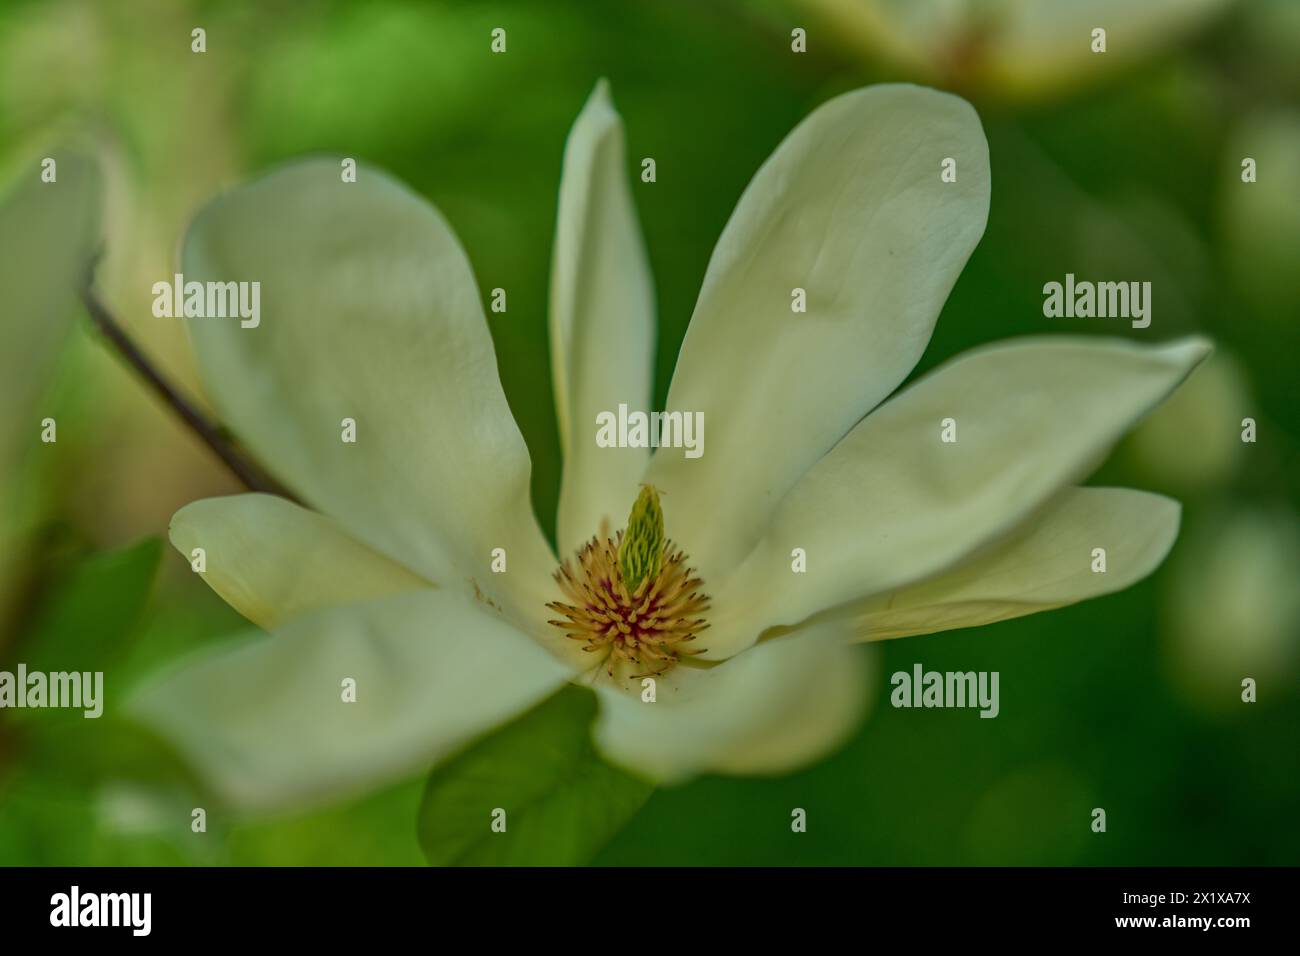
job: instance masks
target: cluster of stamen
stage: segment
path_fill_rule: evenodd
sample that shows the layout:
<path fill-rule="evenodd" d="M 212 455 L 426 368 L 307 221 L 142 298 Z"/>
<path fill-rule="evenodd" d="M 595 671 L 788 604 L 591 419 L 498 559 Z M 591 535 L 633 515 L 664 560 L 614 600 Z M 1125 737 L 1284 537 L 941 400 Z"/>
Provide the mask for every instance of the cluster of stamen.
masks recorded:
<path fill-rule="evenodd" d="M 576 554 L 576 562 L 565 561 L 553 575 L 568 601 L 549 602 L 547 607 L 565 618 L 548 622 L 565 631 L 567 638 L 582 642 L 582 650 L 590 653 L 607 652 L 603 665 L 610 676 L 640 678 L 662 674 L 686 657 L 701 653 L 706 649 L 687 647 L 708 625 L 702 615 L 709 607 L 709 597 L 701 591 L 702 581 L 686 563 L 687 557 L 669 541 L 661 543 L 662 555 L 654 572 L 629 589 L 619 558 L 625 532 L 621 532 L 612 540 L 606 535 L 596 535 Z"/>

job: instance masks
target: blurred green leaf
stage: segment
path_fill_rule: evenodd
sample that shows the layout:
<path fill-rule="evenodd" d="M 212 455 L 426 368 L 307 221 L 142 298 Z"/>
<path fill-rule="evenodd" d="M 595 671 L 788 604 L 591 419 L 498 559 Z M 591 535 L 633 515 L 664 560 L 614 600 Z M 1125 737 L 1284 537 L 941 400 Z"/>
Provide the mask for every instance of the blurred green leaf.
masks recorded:
<path fill-rule="evenodd" d="M 176 848 L 151 836 L 124 838 L 105 826 L 95 805 L 102 781 L 144 766 L 155 777 L 169 767 L 155 749 L 144 750 L 135 736 L 127 736 L 111 718 L 86 720 L 82 709 L 4 712 L 6 737 L 19 760 L 14 774 L 0 786 L 0 860 L 28 865 L 67 865 L 129 860 L 172 865 L 185 860 Z M 162 552 L 161 540 L 151 537 L 125 548 L 87 558 L 66 575 L 54 581 L 42 598 L 14 656 L 32 671 L 101 671 L 116 675 L 113 665 L 123 657 L 147 604 Z M 117 698 L 113 683 L 105 682 L 106 704 Z"/>
<path fill-rule="evenodd" d="M 162 554 L 161 539 L 150 537 L 124 549 L 90 557 L 49 595 L 38 613 L 32 629 L 20 652 L 30 671 L 103 671 L 107 663 L 121 655 L 144 610 Z"/>
<path fill-rule="evenodd" d="M 123 812 L 112 809 L 111 803 L 122 803 L 121 796 L 106 797 L 102 789 L 41 772 L 22 771 L 0 786 L 4 810 L 0 815 L 0 859 L 8 866 L 173 866 L 211 863 L 211 848 L 189 831 L 189 808 L 177 807 L 177 823 L 170 832 L 159 828 L 148 831 L 130 825 Z"/>
<path fill-rule="evenodd" d="M 596 713 L 595 695 L 586 690 L 569 686 L 513 722 L 436 767 L 429 778 L 418 816 L 419 842 L 429 862 L 435 865 L 576 865 L 585 863 L 631 818 L 649 797 L 654 787 L 602 761 L 591 742 L 590 727 Z M 493 832 L 493 815 L 498 808 L 505 811 L 506 832 Z"/>
<path fill-rule="evenodd" d="M 227 846 L 226 862 L 241 866 L 305 865 L 312 866 L 419 866 L 424 858 L 412 837 L 411 821 L 420 804 L 424 783 L 419 780 L 410 780 L 340 806 L 332 806 L 269 820 L 240 820 L 232 828 Z M 219 810 L 209 813 L 209 830 L 224 823 Z"/>

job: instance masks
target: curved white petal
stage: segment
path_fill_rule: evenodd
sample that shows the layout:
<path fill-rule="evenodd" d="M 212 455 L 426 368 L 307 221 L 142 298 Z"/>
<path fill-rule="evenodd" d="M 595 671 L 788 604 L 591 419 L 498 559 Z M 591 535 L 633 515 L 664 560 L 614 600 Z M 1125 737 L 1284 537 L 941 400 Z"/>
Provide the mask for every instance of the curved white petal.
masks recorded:
<path fill-rule="evenodd" d="M 1210 351 L 1206 341 L 1194 338 L 1159 347 L 1141 347 L 1121 340 L 1056 337 L 1018 340 L 971 351 L 937 369 L 866 418 L 798 483 L 777 507 L 761 541 L 742 566 L 716 591 L 708 657 L 724 657 L 752 643 L 766 626 L 794 624 L 818 612 L 914 582 L 948 568 L 1012 530 L 1067 485 L 1085 476 L 1129 427 L 1166 397 Z M 798 547 L 806 552 L 806 573 L 793 573 L 791 552 Z M 954 421 L 956 442 L 942 440 L 946 419 Z"/>
<path fill-rule="evenodd" d="M 195 549 L 203 549 L 204 581 L 236 610 L 261 627 L 271 629 L 302 613 L 429 587 L 433 584 L 359 542 L 330 519 L 278 497 L 262 494 L 246 494 L 195 501 L 173 515 L 168 533 L 173 544 L 187 560 L 193 561 Z"/>
<path fill-rule="evenodd" d="M 223 195 L 202 210 L 188 233 L 183 258 L 186 281 L 260 282 L 260 322 L 246 329 L 238 318 L 191 318 L 189 322 L 204 379 L 225 420 L 290 489 L 375 549 L 440 583 L 472 586 L 513 606 L 510 584 L 530 576 L 542 583 L 553 562 L 529 504 L 530 457 L 502 393 L 492 344 L 470 266 L 450 228 L 430 204 L 379 170 L 362 166 L 354 183 L 342 182 L 338 160 L 313 159 L 287 166 Z M 509 574 L 490 574 L 491 550 L 507 549 Z M 356 443 L 341 441 L 343 419 L 355 420 Z"/>
<path fill-rule="evenodd" d="M 875 59 L 882 55 L 938 82 L 991 86 L 1003 95 L 1036 96 L 1060 91 L 1111 74 L 1173 43 L 1227 5 L 1229 0 L 1017 0 L 1008 3 L 985 0 L 802 0 L 824 17 L 840 43 L 864 47 Z M 1105 56 L 1093 52 L 1093 29 L 1105 28 L 1109 43 Z"/>
<path fill-rule="evenodd" d="M 965 101 L 948 94 L 906 85 L 880 85 L 842 95 L 819 107 L 788 136 L 750 182 L 715 249 L 669 390 L 667 410 L 703 412 L 706 438 L 701 458 L 688 459 L 678 447 L 658 451 L 645 479 L 666 492 L 663 502 L 669 535 L 685 547 L 708 581 L 725 572 L 752 547 L 772 507 L 806 470 L 907 375 L 923 352 L 947 295 L 985 228 L 990 186 L 987 145 L 976 113 Z M 957 181 L 941 181 L 941 163 L 956 160 Z M 794 289 L 805 290 L 807 313 L 792 312 Z"/>
<path fill-rule="evenodd" d="M 102 178 L 99 166 L 91 156 L 74 151 L 57 150 L 50 157 L 58 176 L 55 182 L 41 182 L 43 170 L 34 159 L 23 167 L 21 183 L 0 197 L 0 287 L 5 297 L 5 316 L 0 325 L 0 381 L 4 384 L 6 409 L 0 420 L 0 464 L 7 479 L 42 414 L 32 419 L 30 406 L 49 388 L 50 369 L 80 307 L 76 294 L 100 238 Z"/>
<path fill-rule="evenodd" d="M 1039 0 L 1035 2 L 1010 4 L 1007 15 L 993 30 L 986 66 L 1001 88 L 1024 94 L 1056 91 L 1084 81 L 1115 74 L 1121 68 L 1174 42 L 1224 7 L 1230 0 L 1146 0 L 1140 4 L 1123 0 L 1090 0 L 1086 4 L 1067 0 Z M 1093 52 L 1093 31 L 1100 26 L 1108 31 L 1108 44 L 1105 56 Z"/>
<path fill-rule="evenodd" d="M 978 626 L 1064 606 L 1127 588 L 1153 572 L 1165 558 L 1178 535 L 1181 507 L 1176 501 L 1160 495 L 1120 488 L 1075 488 L 1067 492 L 1007 540 L 968 559 L 952 571 L 871 599 L 851 608 L 853 632 L 862 640 L 876 640 Z M 1094 549 L 1104 550 L 1105 571 L 1099 571 Z"/>
<path fill-rule="evenodd" d="M 173 743 L 219 797 L 238 810 L 263 811 L 345 796 L 422 770 L 457 747 L 538 702 L 561 684 L 568 672 L 545 651 L 459 593 L 439 590 L 415 592 L 300 616 L 270 635 L 248 636 L 182 664 L 135 691 L 127 713 Z M 355 680 L 355 702 L 344 701 L 344 679 Z"/>
<path fill-rule="evenodd" d="M 599 448 L 595 442 L 597 413 L 616 410 L 621 403 L 635 410 L 650 411 L 655 327 L 652 278 L 626 175 L 623 124 L 610 101 L 607 84 L 601 80 L 574 125 L 566 146 L 560 190 L 552 275 L 550 321 L 553 382 L 564 461 L 557 520 L 557 545 L 561 556 L 571 554 L 607 520 L 613 529 L 622 526 L 649 457 L 645 448 Z"/>
<path fill-rule="evenodd" d="M 762 643 L 711 669 L 675 668 L 659 686 L 653 704 L 608 685 L 596 684 L 602 708 L 593 732 L 598 747 L 611 759 L 662 783 L 679 782 L 699 773 L 770 774 L 785 773 L 818 760 L 843 743 L 859 724 L 868 704 L 868 658 L 846 643 L 844 630 L 836 622 L 803 629 Z"/>
<path fill-rule="evenodd" d="M 47 515 L 50 482 L 37 466 L 63 461 L 37 439 L 54 410 L 47 400 L 57 360 L 79 308 L 76 292 L 100 237 L 102 179 L 99 166 L 91 156 L 77 151 L 57 150 L 49 158 L 55 162 L 56 182 L 41 182 L 42 169 L 35 157 L 23 162 L 21 182 L 0 198 L 0 290 L 6 306 L 0 324 L 0 383 L 5 405 L 0 417 L 0 618 L 7 617 L 12 602 L 19 599 L 20 584 L 28 561 L 27 542 Z M 69 428 L 60 420 L 55 427 Z"/>

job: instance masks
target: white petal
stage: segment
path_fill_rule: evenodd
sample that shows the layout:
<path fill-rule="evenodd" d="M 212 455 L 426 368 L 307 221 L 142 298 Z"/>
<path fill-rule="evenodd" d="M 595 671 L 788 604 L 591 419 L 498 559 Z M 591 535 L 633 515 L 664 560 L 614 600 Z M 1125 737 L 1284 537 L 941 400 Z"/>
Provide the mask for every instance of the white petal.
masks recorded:
<path fill-rule="evenodd" d="M 708 657 L 724 657 L 753 642 L 766 626 L 795 624 L 812 614 L 914 582 L 948 568 L 1011 531 L 1063 488 L 1087 475 L 1127 429 L 1169 394 L 1210 351 L 1205 340 L 1189 339 L 1161 347 L 1141 347 L 1124 341 L 1059 336 L 1015 341 L 968 352 L 930 374 L 870 415 L 805 476 L 780 504 L 761 542 L 738 571 L 716 591 Z M 791 573 L 791 553 L 797 547 L 806 551 L 806 573 Z M 955 420 L 956 442 L 941 441 L 944 419 Z"/>
<path fill-rule="evenodd" d="M 41 182 L 43 171 L 35 159 L 23 166 L 20 183 L 0 197 L 0 285 L 6 300 L 6 315 L 0 326 L 0 378 L 5 390 L 6 411 L 0 418 L 0 462 L 7 480 L 29 442 L 43 416 L 30 407 L 49 390 L 53 363 L 80 309 L 76 290 L 84 280 L 88 264 L 100 239 L 102 179 L 100 168 L 92 157 L 77 152 L 58 150 L 50 158 L 56 163 L 57 182 Z"/>
<path fill-rule="evenodd" d="M 885 85 L 847 93 L 821 106 L 793 131 L 752 179 L 715 248 L 669 391 L 667 409 L 703 413 L 706 437 L 702 457 L 687 460 L 682 449 L 662 449 L 654 458 L 645 479 L 663 490 L 668 534 L 685 548 L 708 580 L 726 571 L 752 547 L 770 510 L 801 474 L 902 381 L 922 354 L 944 301 L 985 228 L 990 188 L 987 146 L 978 117 L 968 103 L 952 95 L 916 87 Z M 941 182 L 941 162 L 948 157 L 957 162 L 957 182 Z M 792 313 L 792 289 L 806 290 L 807 314 Z"/>
<path fill-rule="evenodd" d="M 187 281 L 260 281 L 260 324 L 245 329 L 236 318 L 196 318 L 189 320 L 204 378 L 225 420 L 259 458 L 294 492 L 375 549 L 433 580 L 475 587 L 513 605 L 509 585 L 531 574 L 540 582 L 553 563 L 529 504 L 530 457 L 502 393 L 492 344 L 470 266 L 448 225 L 431 205 L 379 170 L 361 166 L 355 183 L 342 183 L 338 160 L 312 159 L 282 168 L 215 200 L 199 214 L 184 244 L 184 276 Z M 507 549 L 509 574 L 490 574 L 491 549 Z M 340 440 L 345 417 L 356 422 L 356 443 Z"/>
<path fill-rule="evenodd" d="M 868 699 L 868 658 L 844 643 L 845 633 L 837 624 L 823 624 L 766 641 L 713 668 L 692 669 L 680 665 L 662 681 L 653 704 L 606 685 L 596 685 L 602 709 L 593 733 L 598 746 L 609 758 L 659 782 L 678 782 L 700 773 L 775 774 L 791 771 L 825 756 L 847 740 L 864 715 Z"/>
<path fill-rule="evenodd" d="M 1229 0 L 1024 0 L 992 3 L 987 0 L 802 0 L 826 17 L 826 29 L 834 32 L 838 43 L 865 49 L 874 61 L 882 56 L 936 82 L 993 88 L 1004 96 L 1010 94 L 1029 97 L 1058 92 L 1089 80 L 1107 76 L 1176 42 L 1227 4 Z M 1092 30 L 1105 27 L 1109 41 L 1105 56 L 1092 52 Z"/>
<path fill-rule="evenodd" d="M 651 411 L 654 338 L 654 294 L 648 263 L 626 175 L 623 124 L 609 99 L 607 84 L 601 80 L 576 121 L 568 139 L 561 182 L 553 264 L 550 319 L 553 380 L 564 462 L 556 530 L 560 555 L 570 555 L 606 521 L 615 529 L 623 525 L 648 460 L 647 448 L 598 448 L 594 442 L 596 414 L 626 404 L 632 410 Z"/>
<path fill-rule="evenodd" d="M 1000 87 L 1022 93 L 1036 93 L 1043 90 L 1058 90 L 1095 77 L 1113 76 L 1119 66 L 1149 55 L 1176 40 L 1226 5 L 1229 0 L 1145 0 L 1140 4 L 1122 0 L 1089 0 L 1084 4 L 1071 0 L 1040 0 L 1033 2 L 1012 4 L 991 38 L 987 69 L 995 76 Z M 1092 31 L 1099 26 L 1107 30 L 1107 50 L 1104 56 L 1092 52 Z"/>
<path fill-rule="evenodd" d="M 44 429 L 43 420 L 55 414 L 49 400 L 59 354 L 81 309 L 76 293 L 100 238 L 102 179 L 99 167 L 90 155 L 60 149 L 52 154 L 58 179 L 53 183 L 42 182 L 38 158 L 23 159 L 20 183 L 0 197 L 0 285 L 6 308 L 0 324 L 0 382 L 4 403 L 0 425 L 0 618 L 7 618 L 14 601 L 21 601 L 22 584 L 30 569 L 29 541 L 48 516 L 55 484 L 42 469 L 67 466 L 66 461 L 36 439 Z M 56 421 L 67 441 L 67 423 Z"/>
<path fill-rule="evenodd" d="M 422 770 L 479 734 L 525 710 L 559 687 L 567 671 L 533 642 L 458 593 L 440 590 L 415 592 L 297 617 L 270 636 L 248 636 L 155 678 L 134 694 L 128 713 L 174 744 L 222 800 L 243 811 L 263 811 L 350 795 Z M 343 681 L 355 680 L 356 702 L 343 701 Z"/>
<path fill-rule="evenodd" d="M 978 626 L 1064 606 L 1127 588 L 1153 572 L 1165 558 L 1177 537 L 1181 508 L 1177 501 L 1155 494 L 1119 488 L 1078 488 L 1069 490 L 1011 538 L 967 560 L 956 569 L 920 583 L 869 599 L 852 608 L 855 632 L 861 639 L 876 640 Z M 1105 550 L 1105 572 L 1093 571 L 1097 547 Z"/>
<path fill-rule="evenodd" d="M 202 548 L 205 570 L 201 574 L 208 585 L 249 620 L 269 630 L 302 613 L 433 586 L 400 565 L 375 552 L 343 531 L 333 520 L 272 495 L 246 494 L 195 501 L 174 514 L 169 531 L 171 542 L 190 561 L 196 548 Z"/>

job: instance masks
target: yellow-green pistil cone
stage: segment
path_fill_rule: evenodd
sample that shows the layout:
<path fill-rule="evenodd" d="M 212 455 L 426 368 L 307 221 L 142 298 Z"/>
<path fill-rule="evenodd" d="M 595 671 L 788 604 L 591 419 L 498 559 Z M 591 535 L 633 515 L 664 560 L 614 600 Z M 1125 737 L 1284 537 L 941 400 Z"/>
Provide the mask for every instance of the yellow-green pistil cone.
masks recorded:
<path fill-rule="evenodd" d="M 601 655 L 601 665 L 611 678 L 621 679 L 663 674 L 682 660 L 705 652 L 692 646 L 698 633 L 709 627 L 704 615 L 711 604 L 700 579 L 686 563 L 687 555 L 664 538 L 664 519 L 655 488 L 643 485 L 624 530 L 612 539 L 606 529 L 591 538 L 576 554 L 576 561 L 564 561 L 553 576 L 565 599 L 546 603 L 558 616 L 547 623 L 563 630 L 568 639 L 581 642 L 583 651 Z"/>
<path fill-rule="evenodd" d="M 629 594 L 634 594 L 644 580 L 656 578 L 661 570 L 664 544 L 664 520 L 657 492 L 651 485 L 643 485 L 630 513 L 627 524 L 618 552 L 619 565 L 623 580 Z"/>

